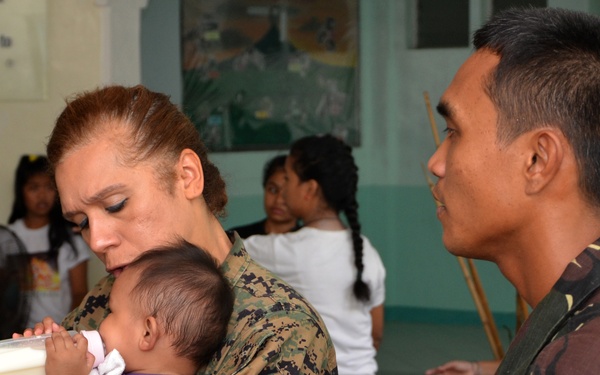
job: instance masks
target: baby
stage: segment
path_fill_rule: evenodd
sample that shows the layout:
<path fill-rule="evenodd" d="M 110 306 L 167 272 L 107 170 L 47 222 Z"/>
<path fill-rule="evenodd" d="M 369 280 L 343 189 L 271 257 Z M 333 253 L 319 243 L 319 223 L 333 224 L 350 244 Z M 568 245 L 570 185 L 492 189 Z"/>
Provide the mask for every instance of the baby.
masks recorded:
<path fill-rule="evenodd" d="M 194 374 L 209 362 L 212 356 L 222 346 L 233 305 L 233 295 L 229 285 L 222 275 L 216 263 L 209 254 L 185 241 L 176 245 L 153 249 L 143 253 L 121 273 L 114 283 L 109 301 L 110 313 L 100 325 L 99 331 L 108 354 L 106 361 L 120 364 L 120 370 L 111 365 L 110 369 L 102 370 L 102 364 L 94 372 L 109 374 L 123 373 L 132 374 Z M 46 375 L 88 375 L 92 370 L 95 357 L 87 352 L 88 341 L 80 333 L 72 337 L 65 331 L 54 333 L 46 342 Z"/>

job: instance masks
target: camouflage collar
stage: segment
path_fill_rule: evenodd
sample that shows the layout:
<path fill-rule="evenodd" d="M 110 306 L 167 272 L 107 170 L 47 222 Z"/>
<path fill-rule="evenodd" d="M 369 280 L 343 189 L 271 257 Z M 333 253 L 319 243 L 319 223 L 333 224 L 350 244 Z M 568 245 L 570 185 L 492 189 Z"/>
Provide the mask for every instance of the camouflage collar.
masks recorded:
<path fill-rule="evenodd" d="M 579 255 L 568 264 L 565 270 L 550 292 L 544 298 L 533 311 L 528 319 L 518 333 L 505 356 L 496 374 L 525 374 L 541 350 L 549 343 L 555 339 L 567 320 L 581 308 L 592 294 L 600 288 L 600 239 L 587 247 L 580 255 Z"/>
<path fill-rule="evenodd" d="M 232 285 L 236 285 L 239 280 L 248 267 L 250 261 L 250 257 L 244 248 L 243 241 L 236 232 L 227 232 L 233 244 L 230 252 L 221 266 L 224 275 Z"/>

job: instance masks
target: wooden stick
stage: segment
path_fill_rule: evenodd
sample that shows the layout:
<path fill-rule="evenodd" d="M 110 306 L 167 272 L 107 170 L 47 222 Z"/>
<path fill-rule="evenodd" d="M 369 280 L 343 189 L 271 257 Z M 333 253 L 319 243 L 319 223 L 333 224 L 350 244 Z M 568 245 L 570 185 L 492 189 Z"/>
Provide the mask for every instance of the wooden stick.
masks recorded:
<path fill-rule="evenodd" d="M 522 296 L 517 293 L 516 296 L 516 331 L 518 331 L 529 315 L 529 308 L 526 302 L 523 298 Z"/>
<path fill-rule="evenodd" d="M 499 351 L 495 340 L 493 338 L 494 334 L 489 323 L 491 317 L 486 314 L 482 305 L 483 303 L 480 297 L 476 287 L 470 271 L 465 262 L 465 258 L 457 256 L 461 269 L 469 290 L 475 303 L 480 318 L 483 324 L 484 329 L 489 342 L 492 349 L 493 354 L 496 359 L 502 359 L 501 351 L 501 347 Z"/>
<path fill-rule="evenodd" d="M 423 93 L 429 118 L 432 131 L 436 148 L 441 144 L 439 135 L 432 108 L 431 105 L 428 92 L 424 90 L 424 93 Z"/>
<path fill-rule="evenodd" d="M 502 359 L 504 355 L 497 328 L 486 298 L 474 262 L 468 258 L 468 268 L 463 257 L 457 257 L 463 274 L 481 320 L 494 356 L 497 359 Z M 428 184 L 431 190 L 434 185 L 429 176 L 423 163 L 421 163 Z M 441 204 L 434 198 L 436 205 Z"/>
<path fill-rule="evenodd" d="M 502 359 L 504 355 L 502 344 L 499 338 L 499 334 L 484 291 L 476 268 L 473 259 L 468 259 L 469 270 L 470 270 L 474 286 L 480 299 L 483 314 L 486 318 L 483 326 L 487 325 L 490 332 L 490 345 L 492 346 L 492 350 L 496 359 Z"/>
<path fill-rule="evenodd" d="M 504 354 L 495 322 L 490 310 L 489 305 L 479 278 L 475 265 L 471 259 L 468 260 L 469 266 L 465 264 L 464 258 L 457 257 L 467 284 L 469 290 L 472 296 L 494 355 L 496 359 L 501 359 Z M 436 148 L 441 144 L 433 112 L 430 101 L 428 91 L 423 92 Z M 423 164 L 421 164 L 431 191 L 434 185 L 429 176 Z M 440 203 L 436 201 L 436 206 Z"/>

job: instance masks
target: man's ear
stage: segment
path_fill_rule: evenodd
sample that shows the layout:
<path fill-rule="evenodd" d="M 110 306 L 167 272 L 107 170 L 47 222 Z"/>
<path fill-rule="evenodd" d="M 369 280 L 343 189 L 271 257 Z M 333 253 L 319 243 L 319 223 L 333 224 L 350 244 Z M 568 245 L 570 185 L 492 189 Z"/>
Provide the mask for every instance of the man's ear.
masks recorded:
<path fill-rule="evenodd" d="M 204 184 L 204 178 L 202 165 L 199 157 L 192 149 L 185 149 L 181 152 L 177 167 L 177 172 L 183 184 L 186 198 L 190 199 L 194 199 L 202 195 Z"/>
<path fill-rule="evenodd" d="M 525 173 L 526 181 L 526 194 L 535 194 L 541 191 L 549 184 L 559 171 L 564 160 L 566 150 L 565 149 L 566 145 L 564 136 L 556 129 L 548 128 L 532 132 L 529 144 Z"/>
<path fill-rule="evenodd" d="M 160 331 L 157 322 L 155 318 L 151 316 L 144 318 L 144 330 L 142 335 L 139 340 L 139 349 L 142 351 L 148 351 L 152 350 L 155 346 L 158 340 L 160 335 Z"/>

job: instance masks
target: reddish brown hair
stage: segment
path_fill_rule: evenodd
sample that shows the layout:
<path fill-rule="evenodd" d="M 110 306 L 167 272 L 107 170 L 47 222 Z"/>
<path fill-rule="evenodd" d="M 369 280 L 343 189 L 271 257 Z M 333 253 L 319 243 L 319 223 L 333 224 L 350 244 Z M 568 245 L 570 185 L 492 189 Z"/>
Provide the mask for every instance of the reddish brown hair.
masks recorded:
<path fill-rule="evenodd" d="M 155 168 L 160 182 L 170 193 L 175 176 L 173 168 L 183 150 L 187 148 L 196 152 L 202 163 L 204 178 L 204 187 L 203 196 L 209 209 L 216 215 L 223 215 L 227 199 L 224 182 L 217 167 L 209 161 L 206 148 L 193 124 L 164 94 L 153 92 L 139 85 L 134 87 L 111 86 L 79 94 L 73 100 L 67 101 L 66 107 L 58 117 L 47 147 L 47 153 L 52 173 L 67 154 L 101 137 L 110 139 L 120 152 L 124 164 L 129 165 L 153 159 L 157 162 Z"/>

